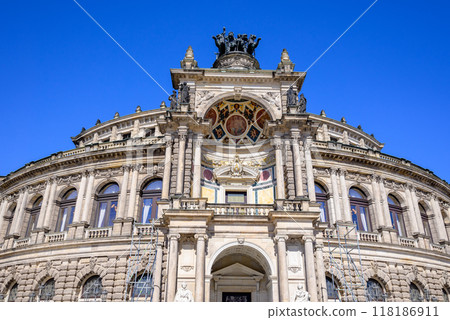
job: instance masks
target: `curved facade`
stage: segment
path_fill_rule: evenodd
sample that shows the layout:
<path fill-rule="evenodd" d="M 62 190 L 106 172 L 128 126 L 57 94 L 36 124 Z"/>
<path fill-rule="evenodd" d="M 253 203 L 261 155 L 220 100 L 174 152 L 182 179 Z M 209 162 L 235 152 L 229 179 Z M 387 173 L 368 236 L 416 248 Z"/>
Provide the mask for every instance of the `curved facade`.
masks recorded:
<path fill-rule="evenodd" d="M 431 172 L 408 161 L 382 153 L 383 144 L 360 129 L 326 117 L 305 112 L 306 99 L 296 99 L 307 73 L 293 72 L 293 65 L 285 50 L 277 70 L 261 70 L 244 62 L 246 53 L 226 56 L 227 66 L 208 69 L 198 68 L 189 49 L 179 69 L 171 69 L 173 86 L 187 85 L 188 97 L 180 95 L 170 108 L 163 103 L 159 109 L 143 111 L 138 107 L 135 113 L 98 124 L 72 138 L 76 148 L 25 165 L 0 181 L 0 296 L 5 301 L 83 301 L 97 299 L 108 301 L 130 300 L 150 276 L 152 287 L 141 289 L 155 301 L 175 301 L 185 283 L 195 301 L 294 301 L 298 284 L 304 285 L 313 301 L 448 301 L 450 261 L 450 186 Z M 153 241 L 149 249 L 136 254 L 131 248 L 136 240 Z M 151 263 L 152 269 L 145 275 L 146 262 L 131 263 L 133 256 Z M 294 83 L 294 98 L 288 89 Z"/>

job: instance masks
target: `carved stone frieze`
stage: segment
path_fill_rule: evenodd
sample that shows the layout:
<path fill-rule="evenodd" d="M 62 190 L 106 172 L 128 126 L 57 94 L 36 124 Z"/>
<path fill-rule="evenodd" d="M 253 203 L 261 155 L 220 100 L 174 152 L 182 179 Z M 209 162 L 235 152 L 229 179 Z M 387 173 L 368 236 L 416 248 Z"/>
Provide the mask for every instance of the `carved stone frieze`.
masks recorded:
<path fill-rule="evenodd" d="M 200 108 L 201 108 L 211 100 L 215 95 L 213 92 L 206 90 L 204 91 L 197 91 L 196 93 L 196 97 L 197 107 Z"/>
<path fill-rule="evenodd" d="M 278 93 L 268 92 L 261 95 L 262 98 L 271 104 L 272 104 L 277 108 L 279 109 L 281 105 L 280 96 L 280 94 Z"/>

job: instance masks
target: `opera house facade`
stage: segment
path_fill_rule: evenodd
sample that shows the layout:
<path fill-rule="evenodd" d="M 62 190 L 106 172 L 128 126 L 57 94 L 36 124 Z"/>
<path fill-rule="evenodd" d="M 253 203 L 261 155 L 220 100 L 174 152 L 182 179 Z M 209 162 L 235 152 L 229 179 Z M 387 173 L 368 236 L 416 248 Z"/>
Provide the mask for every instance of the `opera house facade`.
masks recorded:
<path fill-rule="evenodd" d="M 199 68 L 189 47 L 179 69 L 170 69 L 174 93 L 157 108 L 143 112 L 139 106 L 134 113 L 101 122 L 71 138 L 76 147 L 30 163 L 0 179 L 0 301 L 266 301 L 270 302 L 323 301 L 448 301 L 450 290 L 450 186 L 430 171 L 401 158 L 383 153 L 383 142 L 342 120 L 329 119 L 323 111 L 320 115 L 308 113 L 304 94 L 298 97 L 307 73 L 294 71 L 294 65 L 285 49 L 275 70 L 261 70 L 254 53 L 259 41 L 253 36 L 224 34 L 214 37 L 219 52 L 212 68 Z"/>

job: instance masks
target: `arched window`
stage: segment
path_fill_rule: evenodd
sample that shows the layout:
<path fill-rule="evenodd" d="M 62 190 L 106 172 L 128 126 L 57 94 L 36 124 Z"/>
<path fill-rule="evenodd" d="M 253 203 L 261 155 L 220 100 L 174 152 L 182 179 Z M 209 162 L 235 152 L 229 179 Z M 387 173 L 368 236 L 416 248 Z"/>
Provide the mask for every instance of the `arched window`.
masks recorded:
<path fill-rule="evenodd" d="M 44 284 L 39 287 L 39 301 L 52 301 L 55 293 L 55 280 L 53 279 L 48 279 Z"/>
<path fill-rule="evenodd" d="M 320 221 L 323 222 L 329 222 L 328 208 L 327 204 L 328 196 L 325 190 L 320 184 L 316 183 L 315 184 L 316 202 L 320 204 L 320 212 L 321 210 L 320 217 Z"/>
<path fill-rule="evenodd" d="M 334 283 L 333 279 L 327 276 L 326 279 L 327 296 L 329 301 L 335 300 L 333 301 L 339 301 L 339 292 L 335 282 Z"/>
<path fill-rule="evenodd" d="M 392 195 L 388 195 L 388 202 L 391 220 L 392 225 L 393 227 L 397 232 L 400 237 L 405 237 L 406 235 L 406 231 L 402 210 L 400 203 L 397 198 Z"/>
<path fill-rule="evenodd" d="M 32 208 L 31 209 L 29 218 L 25 235 L 25 239 L 31 235 L 31 231 L 35 229 L 39 216 L 43 199 L 44 198 L 40 197 L 36 199 L 36 200 L 33 204 Z"/>
<path fill-rule="evenodd" d="M 417 285 L 413 283 L 411 283 L 410 286 L 410 298 L 412 302 L 422 302 L 424 299 L 422 295 L 421 291 Z"/>
<path fill-rule="evenodd" d="M 95 275 L 86 280 L 86 281 L 83 286 L 82 290 L 81 299 L 84 300 L 94 300 L 101 299 L 103 294 L 103 291 L 102 280 L 100 276 Z"/>
<path fill-rule="evenodd" d="M 12 285 L 8 293 L 8 297 L 7 301 L 10 302 L 15 302 L 17 298 L 18 288 L 18 284 L 16 283 Z"/>
<path fill-rule="evenodd" d="M 151 298 L 153 289 L 152 284 L 152 276 L 147 273 L 146 273 L 139 275 L 132 289 L 132 299 L 144 299 L 146 300 Z"/>
<path fill-rule="evenodd" d="M 98 228 L 112 226 L 113 222 L 116 217 L 117 206 L 118 202 L 119 186 L 115 183 L 111 183 L 104 186 L 97 197 L 98 202 L 98 206 L 97 213 L 95 217 L 95 222 L 94 227 Z"/>
<path fill-rule="evenodd" d="M 15 205 L 17 204 L 13 204 L 8 211 L 7 217 L 6 215 L 5 218 L 7 221 L 6 230 L 5 235 L 9 235 L 12 230 L 11 231 L 12 225 L 12 224 L 17 206 Z"/>
<path fill-rule="evenodd" d="M 444 288 L 442 289 L 443 297 L 443 301 L 445 302 L 449 302 L 449 294 L 446 288 Z"/>
<path fill-rule="evenodd" d="M 65 193 L 60 203 L 60 211 L 55 231 L 58 232 L 62 232 L 68 230 L 68 226 L 72 223 L 76 200 L 78 195 L 76 189 L 71 189 Z"/>
<path fill-rule="evenodd" d="M 430 237 L 430 241 L 434 242 L 433 240 L 433 236 L 432 234 L 428 216 L 425 207 L 421 204 L 419 202 L 419 209 L 423 226 L 425 235 L 429 237 Z"/>
<path fill-rule="evenodd" d="M 379 282 L 373 279 L 369 279 L 367 282 L 367 295 L 368 301 L 372 301 L 384 302 L 385 300 L 385 296 L 383 288 Z"/>
<path fill-rule="evenodd" d="M 354 187 L 349 190 L 349 196 L 352 215 L 352 221 L 356 226 L 357 230 L 366 231 L 371 231 L 372 229 L 369 214 L 369 204 L 366 195 L 359 189 Z"/>
<path fill-rule="evenodd" d="M 150 223 L 152 219 L 157 219 L 158 207 L 156 202 L 160 200 L 161 196 L 162 180 L 160 179 L 150 181 L 147 185 L 146 185 L 142 191 L 142 207 L 140 219 L 140 223 Z"/>

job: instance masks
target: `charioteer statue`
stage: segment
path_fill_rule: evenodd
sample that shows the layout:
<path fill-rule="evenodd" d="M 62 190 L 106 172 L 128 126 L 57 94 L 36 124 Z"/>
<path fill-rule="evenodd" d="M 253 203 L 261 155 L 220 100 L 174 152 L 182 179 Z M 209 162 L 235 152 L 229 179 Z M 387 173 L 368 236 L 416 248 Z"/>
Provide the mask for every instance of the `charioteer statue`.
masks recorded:
<path fill-rule="evenodd" d="M 222 33 L 212 37 L 215 41 L 216 46 L 219 50 L 219 57 L 226 54 L 234 52 L 246 53 L 253 56 L 261 38 L 257 38 L 256 35 L 251 35 L 248 38 L 247 34 L 239 34 L 235 37 L 233 32 L 229 32 L 226 36 L 226 30 L 224 26 Z"/>

